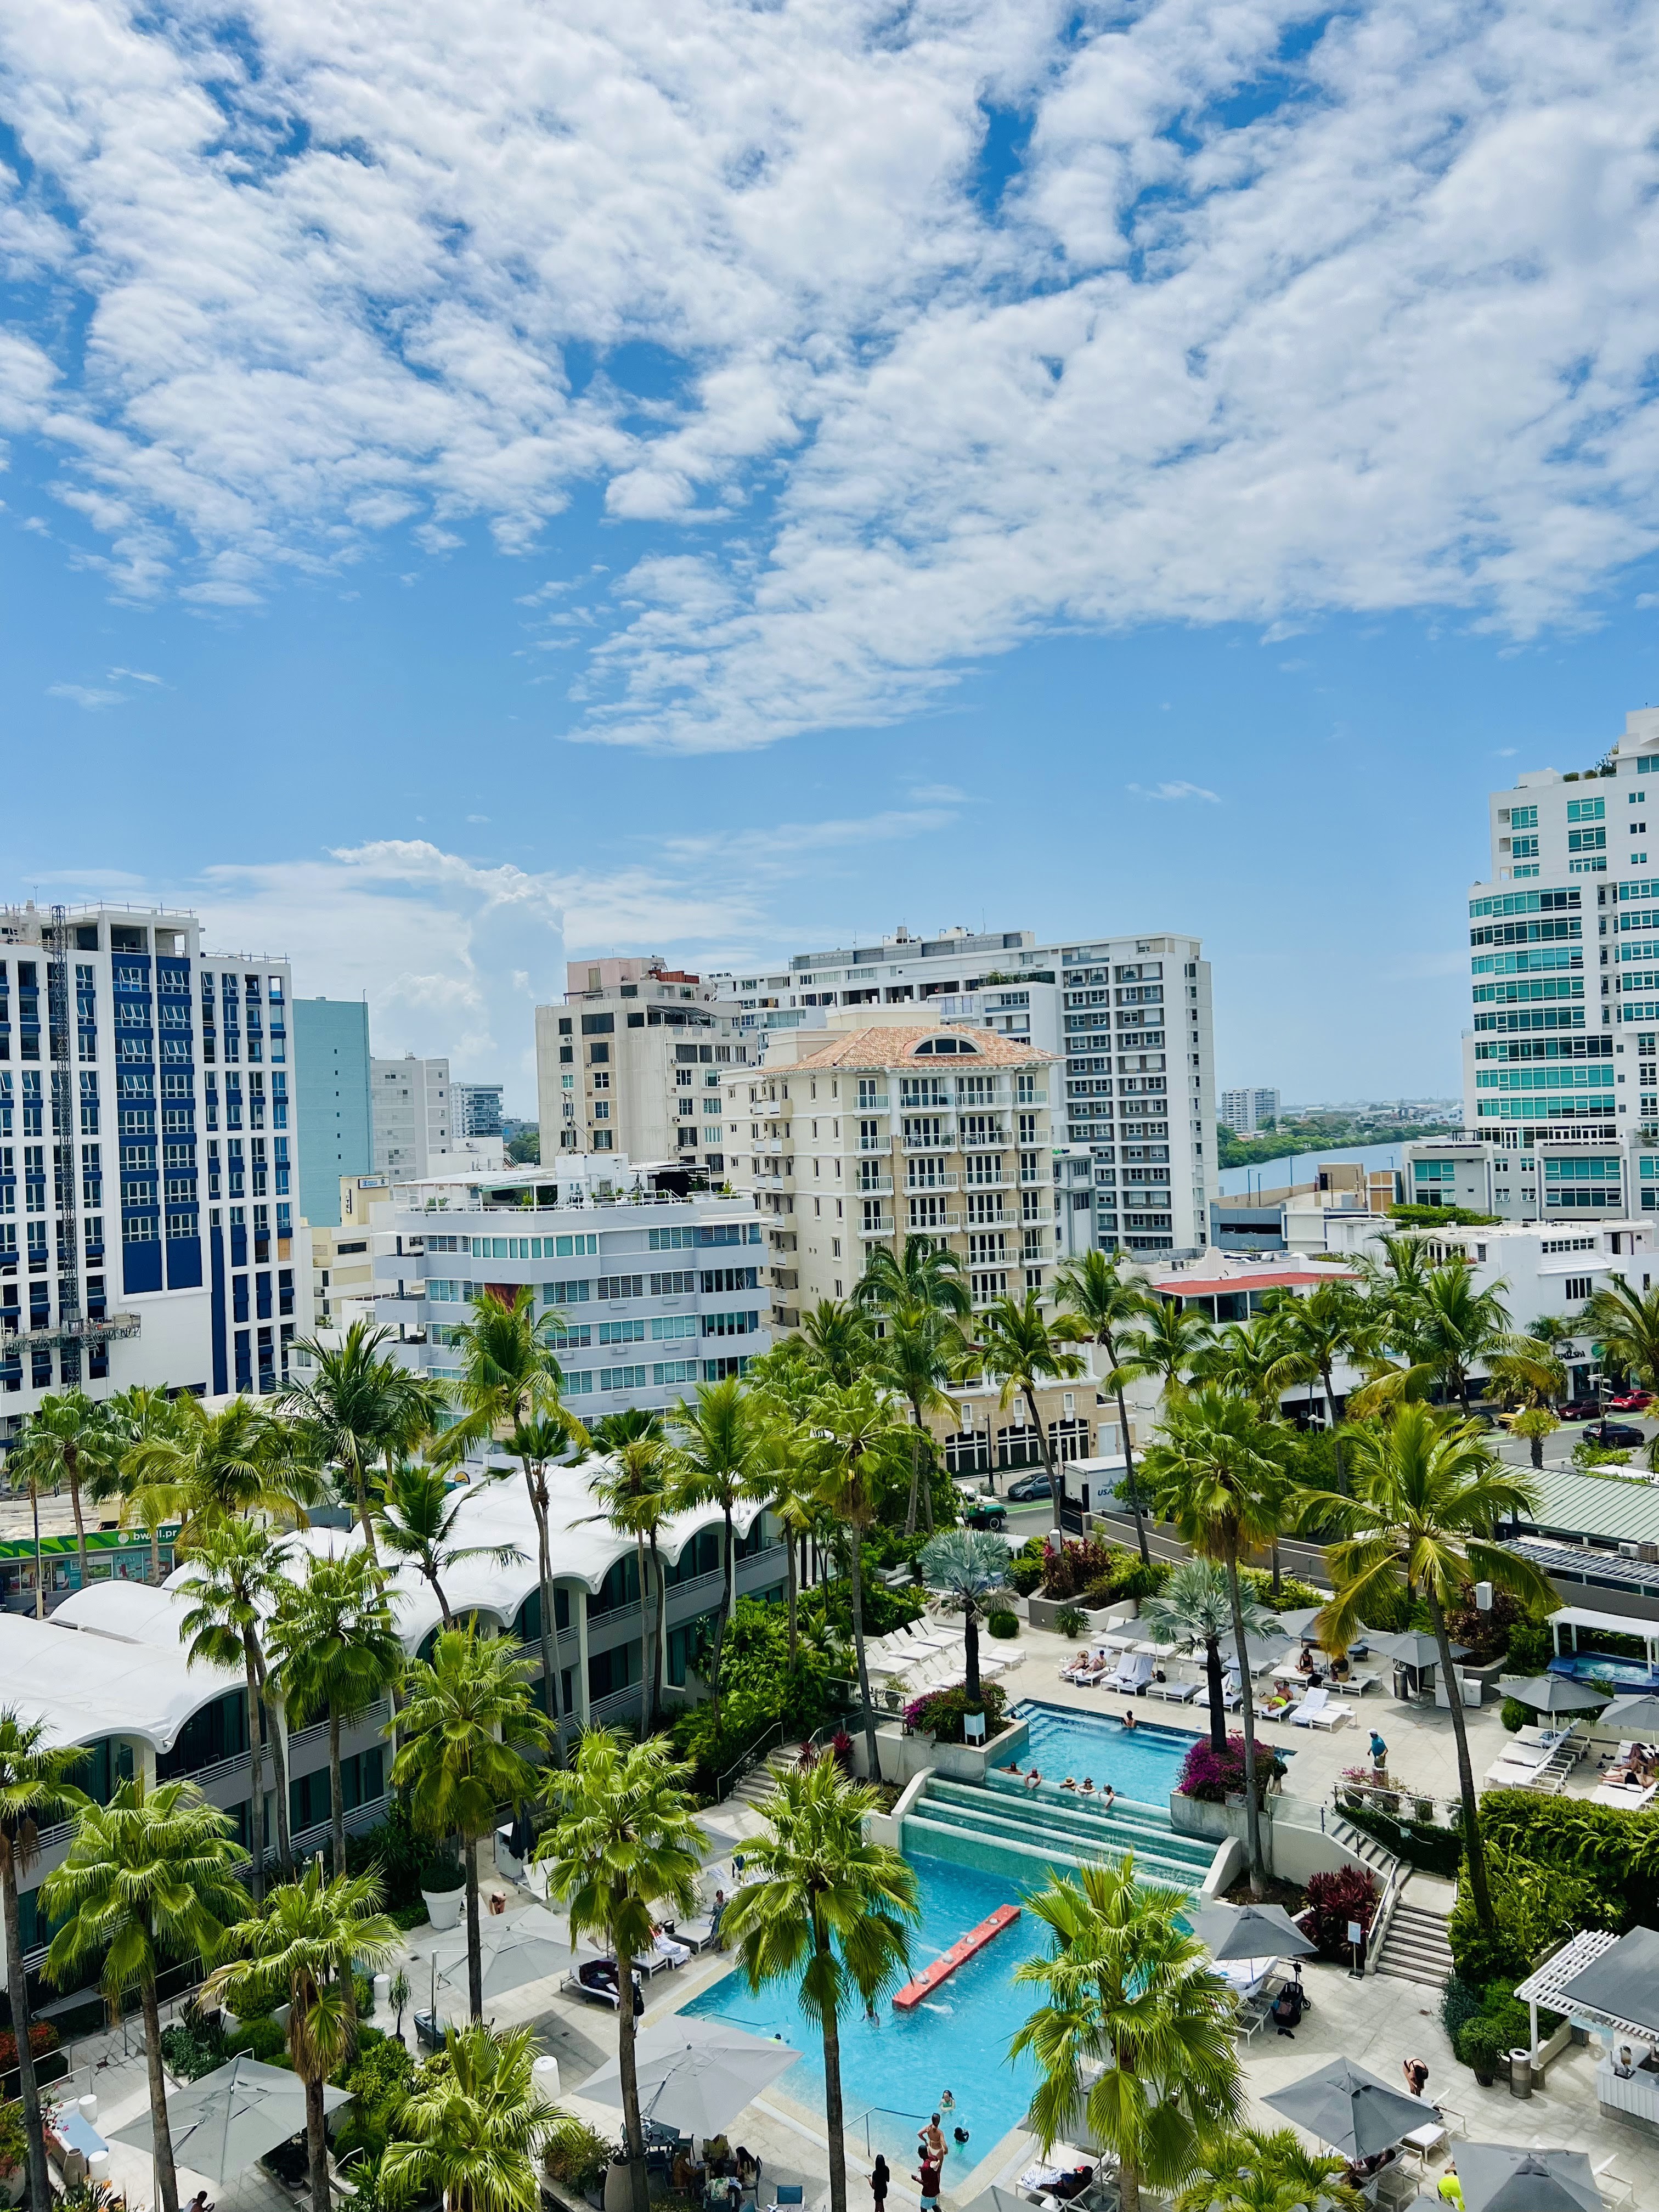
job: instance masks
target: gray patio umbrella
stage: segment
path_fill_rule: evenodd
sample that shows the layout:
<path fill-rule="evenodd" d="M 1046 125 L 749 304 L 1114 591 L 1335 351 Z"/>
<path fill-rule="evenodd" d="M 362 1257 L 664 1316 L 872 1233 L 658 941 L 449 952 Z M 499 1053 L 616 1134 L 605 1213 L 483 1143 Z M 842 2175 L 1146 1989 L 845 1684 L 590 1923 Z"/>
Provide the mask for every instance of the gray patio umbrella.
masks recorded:
<path fill-rule="evenodd" d="M 1644 2029 L 1650 2036 L 1659 2033 L 1659 1930 L 1638 1925 L 1562 1986 L 1563 2010 L 1596 2012 L 1613 2021 Z"/>
<path fill-rule="evenodd" d="M 1370 2157 L 1398 2143 L 1408 2131 L 1423 2125 L 1429 2112 L 1436 2109 L 1395 2087 L 1346 2058 L 1337 2058 L 1305 2078 L 1261 2100 L 1288 2119 L 1350 2159 Z"/>
<path fill-rule="evenodd" d="M 1571 1677 L 1552 1674 L 1505 1684 L 1505 1694 L 1531 1710 L 1554 1714 L 1564 1714 L 1591 1711 L 1605 1703 L 1603 1694 Z"/>
<path fill-rule="evenodd" d="M 482 1995 L 498 1998 L 528 1984 L 568 1970 L 573 1953 L 553 1915 L 533 1906 L 507 1920 L 486 1923 L 481 1933 Z M 468 1987 L 468 1965 L 464 1935 L 459 1955 L 441 1961 L 437 1978 L 440 1988 L 465 1993 Z"/>
<path fill-rule="evenodd" d="M 1618 1724 L 1619 1733 L 1643 1741 L 1659 1740 L 1659 1695 L 1650 1692 L 1638 1692 L 1617 1698 L 1607 1705 L 1601 1717 L 1604 1723 Z"/>
<path fill-rule="evenodd" d="M 1440 1655 L 1435 1637 L 1428 1632 L 1408 1632 L 1402 1633 L 1372 1633 L 1368 1639 L 1371 1650 L 1399 1662 L 1420 1669 L 1440 1665 Z M 1469 1649 L 1454 1642 L 1449 1645 L 1453 1661 L 1467 1656 Z"/>
<path fill-rule="evenodd" d="M 1276 1626 L 1288 1636 L 1306 1642 L 1316 1641 L 1314 1625 L 1327 1607 L 1321 1605 L 1279 1613 L 1274 1617 Z"/>
<path fill-rule="evenodd" d="M 179 2166 L 219 2183 L 229 2182 L 264 2154 L 303 2130 L 307 2124 L 305 2086 L 293 2071 L 262 2064 L 242 2053 L 221 2068 L 167 2097 L 167 2112 L 174 2157 Z M 113 2139 L 148 2152 L 154 2149 L 149 2106 L 112 2134 Z M 346 2091 L 325 2085 L 325 2112 L 331 2112 L 349 2100 Z"/>
<path fill-rule="evenodd" d="M 682 2134 L 706 2136 L 724 2132 L 754 2099 L 799 2058 L 800 2051 L 781 2042 L 756 2036 L 717 2019 L 677 2014 L 643 2027 L 635 2045 L 641 2115 L 676 2125 Z M 612 2058 L 574 2093 L 602 2105 L 622 2106 L 619 2061 Z"/>
<path fill-rule="evenodd" d="M 1194 1932 L 1218 1962 L 1276 1957 L 1298 1957 L 1316 1954 L 1317 1948 L 1294 1923 L 1281 1905 L 1252 1904 L 1237 1907 L 1216 1900 L 1198 1908 L 1189 1916 Z"/>
<path fill-rule="evenodd" d="M 1295 1655 L 1295 1646 L 1275 1634 L 1261 1636 L 1246 1632 L 1245 1644 L 1248 1662 L 1253 1671 L 1269 1664 L 1291 1661 Z M 1224 1666 L 1233 1664 L 1237 1648 L 1235 1636 L 1230 1632 L 1218 1640 L 1218 1649 Z"/>
<path fill-rule="evenodd" d="M 1601 2212 L 1602 2202 L 1588 2154 L 1564 2149 L 1527 2149 L 1515 2146 L 1465 2142 L 1457 2148 L 1456 2166 L 1466 2212 Z"/>
<path fill-rule="evenodd" d="M 977 2196 L 965 2209 L 965 2212 L 1034 2212 L 1030 2199 L 1018 2192 L 994 2185 Z"/>

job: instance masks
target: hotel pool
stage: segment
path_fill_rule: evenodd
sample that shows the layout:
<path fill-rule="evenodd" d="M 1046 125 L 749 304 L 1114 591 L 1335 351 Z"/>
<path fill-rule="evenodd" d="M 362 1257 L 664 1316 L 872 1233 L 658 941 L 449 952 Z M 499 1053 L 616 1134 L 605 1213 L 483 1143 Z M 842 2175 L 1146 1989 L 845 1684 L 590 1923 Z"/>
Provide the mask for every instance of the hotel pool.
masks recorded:
<path fill-rule="evenodd" d="M 1620 1692 L 1659 1688 L 1659 1670 L 1651 1669 L 1641 1660 L 1585 1651 L 1560 1655 L 1550 1660 L 1548 1671 L 1586 1681 L 1599 1677 L 1612 1682 Z"/>
<path fill-rule="evenodd" d="M 1029 1723 L 1029 1747 L 1022 1760 L 1026 1768 L 1036 1765 L 1046 1779 L 1060 1782 L 1069 1774 L 1079 1782 L 1091 1776 L 1098 1789 L 1109 1783 L 1118 1795 L 1150 1806 L 1164 1806 L 1176 1784 L 1182 1761 L 1199 1734 L 1146 1721 L 1137 1706 L 1137 1727 L 1126 1731 L 1120 1715 L 1126 1700 L 1119 1699 L 1117 1713 L 1092 1713 L 1027 1701 L 1016 1708 L 1015 1716 Z"/>
<path fill-rule="evenodd" d="M 951 2147 L 954 2166 L 946 2163 L 947 2190 L 1024 2118 L 1034 2081 L 1030 2063 L 1009 2064 L 1007 2044 L 1033 2008 L 1038 1991 L 1012 1983 L 1013 1967 L 1044 1948 L 1040 1924 L 1025 1913 L 911 2012 L 897 2013 L 887 2001 L 874 2025 L 855 2017 L 842 2023 L 842 2068 L 849 2146 L 864 2156 L 867 2113 L 869 2145 L 911 2159 L 916 2130 L 948 2087 L 956 2096 L 955 2124 L 969 2130 L 969 2144 Z M 686 2012 L 725 2018 L 759 2035 L 780 2034 L 804 2055 L 776 2085 L 776 2091 L 823 2123 L 823 2088 L 820 2034 L 783 1987 L 751 1995 L 740 1972 L 734 1972 L 686 2005 Z M 1022 1902 L 1019 1890 L 1008 1882 L 926 1856 L 914 1860 L 922 1921 L 912 1941 L 913 1968 L 921 1970 L 1001 1905 Z"/>

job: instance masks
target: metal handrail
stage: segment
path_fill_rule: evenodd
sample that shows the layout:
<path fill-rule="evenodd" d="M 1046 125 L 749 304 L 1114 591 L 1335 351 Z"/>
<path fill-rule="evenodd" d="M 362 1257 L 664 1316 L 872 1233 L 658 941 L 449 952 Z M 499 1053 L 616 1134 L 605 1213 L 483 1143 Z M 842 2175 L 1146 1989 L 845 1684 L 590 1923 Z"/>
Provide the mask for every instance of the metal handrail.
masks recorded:
<path fill-rule="evenodd" d="M 782 1721 L 774 1723 L 754 1741 L 732 1766 L 715 1778 L 714 1802 L 723 1802 L 729 1791 L 729 1786 L 752 1770 L 772 1750 L 783 1741 L 785 1734 Z"/>

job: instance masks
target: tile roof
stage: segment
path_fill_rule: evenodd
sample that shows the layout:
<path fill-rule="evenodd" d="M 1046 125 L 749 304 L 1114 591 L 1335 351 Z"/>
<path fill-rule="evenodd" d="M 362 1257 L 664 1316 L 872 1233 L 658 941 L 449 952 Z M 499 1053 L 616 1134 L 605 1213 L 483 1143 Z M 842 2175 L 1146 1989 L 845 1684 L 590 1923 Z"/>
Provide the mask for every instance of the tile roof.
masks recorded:
<path fill-rule="evenodd" d="M 926 1041 L 930 1049 L 921 1054 L 921 1062 L 944 1067 L 974 1060 L 1000 1066 L 1029 1066 L 1035 1063 L 1059 1064 L 1059 1056 L 1022 1042 L 987 1030 L 969 1031 L 936 1026 L 922 1027 L 874 1026 L 827 1036 L 823 1043 L 798 1057 L 793 1069 L 908 1067 L 917 1058 L 919 1047 Z M 957 1053 L 937 1054 L 933 1047 L 941 1038 L 955 1038 L 959 1044 Z M 781 1066 L 775 1073 L 786 1074 L 793 1070 Z"/>

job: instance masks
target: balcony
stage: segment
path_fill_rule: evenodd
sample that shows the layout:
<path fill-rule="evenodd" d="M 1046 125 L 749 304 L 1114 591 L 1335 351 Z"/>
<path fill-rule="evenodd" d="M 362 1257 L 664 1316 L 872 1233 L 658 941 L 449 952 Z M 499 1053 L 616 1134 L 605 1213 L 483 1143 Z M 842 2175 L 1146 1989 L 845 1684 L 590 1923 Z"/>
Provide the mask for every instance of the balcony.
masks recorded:
<path fill-rule="evenodd" d="M 894 1182 L 890 1175 L 862 1176 L 856 1187 L 858 1195 L 861 1197 L 879 1196 L 890 1196 L 894 1190 Z"/>
<path fill-rule="evenodd" d="M 963 1224 L 963 1217 L 958 1212 L 942 1212 L 923 1216 L 912 1215 L 908 1225 L 908 1232 L 914 1235 L 940 1236 L 960 1231 Z"/>
<path fill-rule="evenodd" d="M 959 1143 L 961 1151 L 1007 1149 L 1012 1140 L 1006 1127 L 999 1127 L 979 1132 L 964 1127 Z"/>
<path fill-rule="evenodd" d="M 894 1233 L 894 1218 L 890 1215 L 881 1215 L 872 1220 L 866 1220 L 859 1226 L 857 1233 L 863 1238 L 889 1237 Z"/>
<path fill-rule="evenodd" d="M 867 1098 L 860 1097 L 853 1110 L 860 1115 L 890 1113 L 891 1109 L 890 1094 L 880 1093 Z"/>
<path fill-rule="evenodd" d="M 936 1131 L 925 1136 L 905 1133 L 902 1140 L 905 1152 L 917 1153 L 945 1152 L 957 1149 L 954 1123 L 947 1121 L 939 1124 Z"/>
<path fill-rule="evenodd" d="M 999 1162 L 994 1168 L 988 1162 L 970 1160 L 963 1177 L 963 1188 L 967 1190 L 1000 1190 L 1013 1188 L 1013 1179 L 1003 1171 Z"/>
<path fill-rule="evenodd" d="M 908 1173 L 904 1187 L 907 1192 L 940 1190 L 955 1191 L 961 1186 L 962 1177 L 956 1170 L 942 1170 L 932 1175 L 919 1175 L 913 1167 Z"/>
<path fill-rule="evenodd" d="M 860 1134 L 858 1149 L 861 1154 L 886 1154 L 890 1151 L 891 1140 L 890 1137 L 880 1135 L 873 1136 Z"/>

